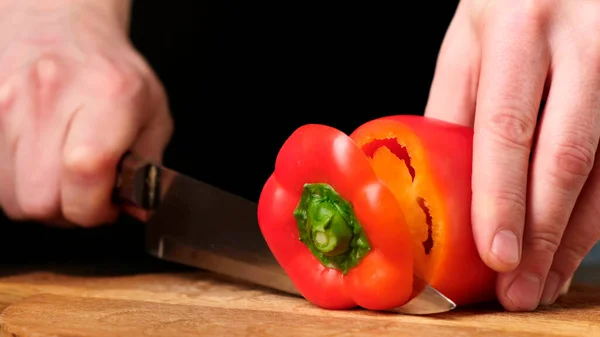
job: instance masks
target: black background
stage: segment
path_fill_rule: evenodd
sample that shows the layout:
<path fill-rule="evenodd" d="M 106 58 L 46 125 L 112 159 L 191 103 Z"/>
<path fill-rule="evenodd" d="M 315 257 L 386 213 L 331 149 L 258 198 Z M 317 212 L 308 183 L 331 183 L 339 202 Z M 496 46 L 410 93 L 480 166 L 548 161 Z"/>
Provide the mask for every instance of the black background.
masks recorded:
<path fill-rule="evenodd" d="M 166 88 L 175 122 L 175 134 L 165 154 L 165 164 L 180 171 L 256 201 L 265 180 L 272 171 L 277 152 L 287 137 L 299 126 L 309 123 L 328 124 L 348 133 L 361 124 L 376 117 L 400 113 L 421 114 L 425 106 L 440 44 L 457 5 L 457 1 L 360 2 L 355 5 L 326 1 L 196 1 L 190 0 L 166 1 L 136 0 L 133 7 L 131 35 L 134 44 L 156 71 Z M 92 268 L 108 258 L 140 264 L 144 255 L 142 225 L 125 218 L 115 224 L 95 229 L 58 230 L 34 224 L 11 223 L 3 219 L 0 259 L 3 265 L 52 264 L 59 265 L 74 261 L 88 262 Z"/>

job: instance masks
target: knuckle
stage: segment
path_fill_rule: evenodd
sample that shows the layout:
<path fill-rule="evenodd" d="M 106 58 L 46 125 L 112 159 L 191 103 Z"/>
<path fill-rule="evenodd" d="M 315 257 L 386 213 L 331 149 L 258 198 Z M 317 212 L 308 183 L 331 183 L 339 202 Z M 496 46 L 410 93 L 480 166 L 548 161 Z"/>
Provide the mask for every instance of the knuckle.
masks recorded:
<path fill-rule="evenodd" d="M 554 255 L 558 249 L 560 244 L 562 235 L 560 231 L 556 231 L 549 229 L 533 231 L 530 235 L 526 235 L 526 246 L 532 251 L 550 254 L 550 255 Z"/>
<path fill-rule="evenodd" d="M 496 140 L 504 145 L 521 149 L 524 148 L 528 150 L 531 146 L 535 130 L 536 121 L 530 116 L 533 109 L 521 109 L 514 106 L 508 106 L 506 105 L 498 109 L 489 116 L 486 129 Z M 531 104 L 526 105 L 531 107 Z"/>
<path fill-rule="evenodd" d="M 38 90 L 46 92 L 49 91 L 54 91 L 58 87 L 60 78 L 63 74 L 64 70 L 59 65 L 57 61 L 54 57 L 50 56 L 42 56 L 35 62 L 34 77 L 37 80 Z"/>
<path fill-rule="evenodd" d="M 66 172 L 71 175 L 86 177 L 91 177 L 103 174 L 108 170 L 112 169 L 120 158 L 116 151 L 112 151 L 105 148 L 100 148 L 80 147 L 66 153 L 63 165 Z"/>
<path fill-rule="evenodd" d="M 106 59 L 101 59 L 95 72 L 95 76 L 91 77 L 91 87 L 98 92 L 104 97 L 108 99 L 127 98 L 134 96 L 143 90 L 146 86 L 146 82 L 140 74 L 127 65 L 117 65 L 113 62 Z"/>
<path fill-rule="evenodd" d="M 16 95 L 16 88 L 14 84 L 10 81 L 7 81 L 0 83 L 0 118 L 6 115 L 11 108 L 14 102 Z"/>
<path fill-rule="evenodd" d="M 552 175 L 566 187 L 571 186 L 575 180 L 579 180 L 587 178 L 594 166 L 596 145 L 594 140 L 589 137 L 584 136 L 585 133 L 575 134 L 570 135 L 560 142 L 557 147 L 554 154 L 554 160 L 556 164 L 550 167 L 554 168 L 551 171 Z"/>
<path fill-rule="evenodd" d="M 527 0 L 523 1 L 516 1 L 521 4 L 521 9 L 527 18 L 536 22 L 538 22 L 549 19 L 548 18 L 549 11 L 556 7 L 556 0 Z"/>
<path fill-rule="evenodd" d="M 134 76 L 129 76 L 126 74 L 121 73 L 121 74 L 106 79 L 105 93 L 107 97 L 112 98 L 119 98 L 124 97 L 128 98 L 132 97 L 141 92 L 144 87 L 144 81 L 140 77 Z"/>
<path fill-rule="evenodd" d="M 54 108 L 58 102 L 58 92 L 65 74 L 64 69 L 59 63 L 57 57 L 50 55 L 45 55 L 37 59 L 33 67 L 32 72 L 33 84 L 32 97 L 37 103 L 32 112 L 37 115 L 37 118 L 42 118 L 47 117 L 52 114 Z"/>
<path fill-rule="evenodd" d="M 510 189 L 504 189 L 504 190 L 496 192 L 492 194 L 494 201 L 502 214 L 525 214 L 526 208 L 526 198 L 523 194 Z"/>
<path fill-rule="evenodd" d="M 561 245 L 560 250 L 560 254 L 563 255 L 562 260 L 563 263 L 571 263 L 576 266 L 580 264 L 583 259 L 592 248 L 593 244 L 588 244 L 588 240 L 580 241 L 582 240 L 571 240 Z M 568 261 L 570 262 L 563 262 Z"/>
<path fill-rule="evenodd" d="M 129 97 L 145 97 L 144 94 L 148 93 L 148 85 L 147 81 L 144 77 L 140 75 L 134 74 L 126 77 L 123 83 L 125 85 L 122 89 L 124 94 Z"/>
<path fill-rule="evenodd" d="M 484 1 L 484 3 L 492 3 L 486 7 L 486 15 L 489 20 L 508 20 L 512 27 L 517 30 L 526 30 L 535 29 L 549 19 L 550 12 L 555 4 L 556 0 L 511 0 L 507 1 Z M 498 15 L 498 11 L 502 11 L 504 15 Z"/>

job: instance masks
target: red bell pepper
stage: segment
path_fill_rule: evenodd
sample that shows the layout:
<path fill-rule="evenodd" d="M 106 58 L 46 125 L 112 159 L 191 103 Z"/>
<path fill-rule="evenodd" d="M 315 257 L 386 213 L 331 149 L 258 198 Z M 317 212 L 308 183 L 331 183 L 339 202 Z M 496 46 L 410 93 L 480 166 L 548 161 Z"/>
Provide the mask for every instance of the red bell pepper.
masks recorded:
<path fill-rule="evenodd" d="M 413 238 L 415 263 L 415 271 L 429 283 L 459 305 L 489 300 L 495 297 L 495 273 L 484 264 L 477 251 L 472 233 L 471 220 L 471 177 L 473 129 L 421 116 L 400 115 L 380 118 L 361 125 L 350 136 L 371 160 L 372 166 L 379 178 L 383 180 L 396 197 L 406 214 Z"/>
<path fill-rule="evenodd" d="M 357 306 L 375 310 L 384 310 L 402 305 L 410 299 L 412 288 L 414 258 L 410 232 L 401 208 L 394 195 L 377 176 L 368 159 L 358 146 L 345 134 L 338 130 L 324 125 L 305 125 L 296 130 L 287 140 L 278 153 L 273 174 L 269 177 L 261 193 L 258 208 L 258 220 L 265 239 L 274 255 L 301 294 L 313 304 L 330 309 L 343 309 Z"/>

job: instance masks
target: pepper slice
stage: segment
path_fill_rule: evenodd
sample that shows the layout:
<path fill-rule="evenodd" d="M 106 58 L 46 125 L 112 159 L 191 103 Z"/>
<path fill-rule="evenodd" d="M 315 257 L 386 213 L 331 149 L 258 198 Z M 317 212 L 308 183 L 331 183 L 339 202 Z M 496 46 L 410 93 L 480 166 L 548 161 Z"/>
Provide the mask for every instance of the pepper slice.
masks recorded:
<path fill-rule="evenodd" d="M 360 126 L 350 136 L 369 158 L 379 178 L 385 182 L 404 209 L 413 238 L 415 262 L 415 272 L 440 291 L 459 305 L 491 300 L 495 297 L 495 272 L 486 266 L 478 254 L 472 234 L 471 219 L 471 174 L 473 129 L 431 118 L 407 115 L 399 115 L 375 119 Z"/>
<path fill-rule="evenodd" d="M 329 309 L 344 309 L 358 306 L 373 310 L 384 310 L 403 305 L 410 299 L 413 279 L 413 251 L 410 233 L 402 210 L 394 195 L 377 176 L 363 152 L 346 134 L 334 128 L 316 124 L 309 124 L 298 128 L 286 141 L 278 153 L 273 174 L 267 180 L 260 195 L 258 207 L 258 219 L 262 233 L 272 253 L 302 295 L 315 305 Z"/>

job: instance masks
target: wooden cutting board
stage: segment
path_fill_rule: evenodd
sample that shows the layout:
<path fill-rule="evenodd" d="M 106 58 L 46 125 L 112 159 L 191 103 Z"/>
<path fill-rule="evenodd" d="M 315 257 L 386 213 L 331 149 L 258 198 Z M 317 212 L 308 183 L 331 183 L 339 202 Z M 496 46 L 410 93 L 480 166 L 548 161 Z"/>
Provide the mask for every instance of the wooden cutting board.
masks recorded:
<path fill-rule="evenodd" d="M 378 313 L 361 310 L 329 311 L 318 309 L 302 299 L 255 287 L 232 282 L 201 272 L 175 272 L 109 276 L 71 275 L 45 271 L 34 271 L 0 277 L 0 306 L 4 309 L 0 317 L 0 337 L 92 337 L 125 336 L 129 337 L 154 336 L 168 337 L 207 336 L 339 336 L 343 335 L 370 336 L 553 336 L 600 336 L 600 286 L 574 285 L 570 293 L 553 306 L 530 313 L 508 313 L 493 304 L 461 309 L 437 316 L 423 317 Z"/>

